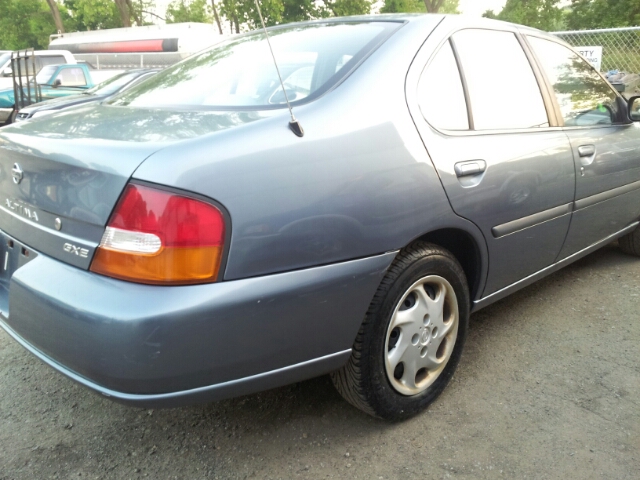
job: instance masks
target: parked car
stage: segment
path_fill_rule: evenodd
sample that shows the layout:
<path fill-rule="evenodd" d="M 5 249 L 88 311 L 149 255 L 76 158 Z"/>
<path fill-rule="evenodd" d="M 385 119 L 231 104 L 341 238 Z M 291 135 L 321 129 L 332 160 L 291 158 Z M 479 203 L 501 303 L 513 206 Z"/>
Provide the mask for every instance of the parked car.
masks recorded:
<path fill-rule="evenodd" d="M 66 50 L 37 50 L 33 52 L 35 64 L 35 73 L 38 73 L 44 66 L 56 64 L 77 64 L 73 54 Z M 13 72 L 11 66 L 11 51 L 0 51 L 0 90 L 12 88 L 13 84 Z M 22 71 L 26 72 L 26 66 L 22 59 Z M 28 60 L 27 64 L 28 66 L 31 60 Z"/>
<path fill-rule="evenodd" d="M 101 101 L 117 93 L 122 92 L 135 85 L 158 72 L 160 70 L 154 69 L 138 69 L 121 73 L 99 84 L 94 87 L 79 94 L 55 99 L 47 100 L 21 109 L 16 116 L 15 121 L 24 121 L 33 118 L 51 114 L 70 107 Z"/>
<path fill-rule="evenodd" d="M 109 70 L 91 72 L 86 64 L 64 64 L 62 65 L 49 65 L 42 68 L 35 77 L 35 82 L 43 100 L 47 100 L 70 96 L 90 89 L 95 86 L 93 75 L 99 83 L 122 72 Z M 16 116 L 16 103 L 14 87 L 0 91 L 0 123 L 11 124 Z M 23 85 L 24 96 L 35 98 L 36 86 L 32 83 Z"/>
<path fill-rule="evenodd" d="M 637 98 L 626 101 L 566 43 L 538 30 L 490 20 L 438 15 L 379 15 L 333 19 L 280 26 L 268 30 L 294 116 L 290 114 L 262 31 L 244 34 L 196 55 L 107 100 L 10 126 L 0 131 L 1 257 L 0 325 L 24 347 L 58 371 L 111 399 L 138 406 L 172 406 L 242 395 L 329 373 L 340 393 L 357 408 L 379 417 L 398 420 L 420 412 L 444 390 L 461 358 L 470 314 L 617 239 L 625 252 L 640 255 L 640 119 Z M 495 73 L 509 64 L 509 82 L 495 82 Z"/>
<path fill-rule="evenodd" d="M 24 52 L 20 52 L 20 59 L 18 62 L 18 71 L 14 73 L 12 67 L 11 61 L 12 51 L 0 51 L 0 92 L 13 90 L 15 81 L 18 84 L 27 84 L 45 65 L 66 63 L 75 64 L 76 62 L 73 56 L 70 52 L 62 50 L 48 50 L 46 51 L 35 51 L 27 56 Z M 0 106 L 0 125 L 11 122 L 11 116 L 14 112 L 13 108 L 9 108 Z"/>

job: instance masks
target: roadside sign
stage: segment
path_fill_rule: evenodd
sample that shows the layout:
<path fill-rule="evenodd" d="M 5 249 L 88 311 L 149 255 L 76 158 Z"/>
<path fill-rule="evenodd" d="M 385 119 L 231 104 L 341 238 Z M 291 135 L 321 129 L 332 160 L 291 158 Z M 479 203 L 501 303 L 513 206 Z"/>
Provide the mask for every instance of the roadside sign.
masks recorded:
<path fill-rule="evenodd" d="M 574 48 L 599 71 L 601 71 L 602 64 L 603 48 L 602 46 L 579 46 Z"/>

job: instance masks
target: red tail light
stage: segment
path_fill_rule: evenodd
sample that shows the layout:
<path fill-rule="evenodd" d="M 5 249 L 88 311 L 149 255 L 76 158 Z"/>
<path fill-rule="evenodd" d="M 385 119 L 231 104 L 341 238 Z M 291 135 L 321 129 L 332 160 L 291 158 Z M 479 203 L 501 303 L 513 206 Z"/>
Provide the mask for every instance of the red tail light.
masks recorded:
<path fill-rule="evenodd" d="M 225 228 L 223 214 L 215 207 L 202 201 L 165 191 L 139 185 L 130 184 L 126 188 L 111 217 L 91 265 L 91 271 L 120 279 L 142 283 L 173 285 L 214 282 L 217 278 L 224 245 Z"/>

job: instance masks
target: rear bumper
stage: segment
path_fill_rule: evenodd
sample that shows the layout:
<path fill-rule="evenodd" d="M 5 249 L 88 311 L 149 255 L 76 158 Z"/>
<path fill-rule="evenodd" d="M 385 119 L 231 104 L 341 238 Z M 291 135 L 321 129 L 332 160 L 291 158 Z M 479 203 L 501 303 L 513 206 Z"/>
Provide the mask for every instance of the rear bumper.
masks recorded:
<path fill-rule="evenodd" d="M 0 317 L 0 325 L 23 346 L 54 368 L 91 389 L 121 402 L 143 406 L 172 406 L 220 399 L 254 392 L 317 376 L 339 368 L 349 358 L 351 346 L 368 306 L 387 268 L 395 256 L 394 252 L 369 258 L 287 273 L 214 284 L 182 287 L 161 287 L 132 284 L 96 275 L 40 255 L 15 271 L 9 285 L 9 315 Z"/>

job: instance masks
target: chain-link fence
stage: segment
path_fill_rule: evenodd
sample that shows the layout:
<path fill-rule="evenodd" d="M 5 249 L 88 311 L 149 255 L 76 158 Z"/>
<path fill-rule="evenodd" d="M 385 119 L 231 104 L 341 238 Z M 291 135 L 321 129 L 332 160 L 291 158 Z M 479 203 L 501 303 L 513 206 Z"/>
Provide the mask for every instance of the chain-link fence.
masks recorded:
<path fill-rule="evenodd" d="M 554 32 L 554 34 L 571 45 L 604 74 L 607 79 L 621 92 L 628 98 L 635 95 L 640 95 L 640 27 L 558 32 Z"/>
<path fill-rule="evenodd" d="M 552 33 L 579 50 L 583 49 L 582 54 L 589 58 L 589 53 L 594 54 L 594 60 L 597 60 L 599 52 L 601 61 L 600 68 L 602 72 L 617 70 L 629 73 L 640 73 L 640 27 L 625 28 L 556 32 Z M 601 47 L 601 52 L 597 49 L 584 47 Z"/>

